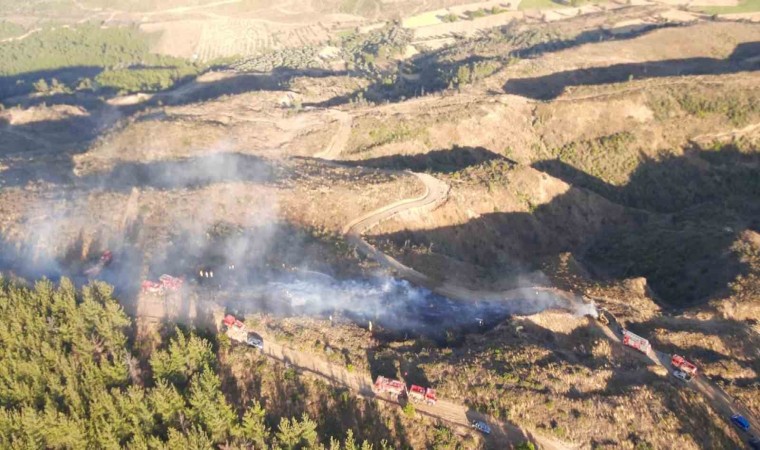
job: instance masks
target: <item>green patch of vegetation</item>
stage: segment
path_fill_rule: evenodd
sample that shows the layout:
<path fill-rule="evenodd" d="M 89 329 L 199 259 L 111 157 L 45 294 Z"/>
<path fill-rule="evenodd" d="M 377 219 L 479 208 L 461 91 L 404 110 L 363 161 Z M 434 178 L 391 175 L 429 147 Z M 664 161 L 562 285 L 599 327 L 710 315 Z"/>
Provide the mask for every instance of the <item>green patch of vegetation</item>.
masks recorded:
<path fill-rule="evenodd" d="M 413 404 L 413 403 L 410 402 L 405 404 L 403 408 L 403 412 L 406 416 L 410 418 L 414 418 L 416 415 L 416 410 Z"/>
<path fill-rule="evenodd" d="M 639 157 L 638 150 L 635 146 L 635 136 L 628 132 L 622 132 L 596 139 L 569 143 L 557 148 L 548 149 L 549 157 L 557 159 L 590 175 L 600 180 L 611 184 L 618 185 L 625 183 L 630 175 L 639 165 Z"/>
<path fill-rule="evenodd" d="M 433 431 L 433 436 L 432 449 L 437 450 L 460 450 L 464 448 L 461 442 L 459 442 L 454 432 L 448 427 L 444 425 L 436 425 Z"/>
<path fill-rule="evenodd" d="M 558 8 L 564 5 L 558 3 L 553 0 L 521 0 L 519 6 L 519 10 L 542 9 Z"/>
<path fill-rule="evenodd" d="M 379 69 L 389 61 L 401 55 L 411 41 L 412 33 L 408 30 L 395 26 L 388 26 L 365 34 L 359 34 L 353 33 L 343 37 L 340 44 L 343 50 L 343 54 L 350 68 L 375 77 L 380 76 Z"/>
<path fill-rule="evenodd" d="M 440 17 L 441 20 L 446 23 L 450 23 L 457 22 L 460 18 L 458 14 L 453 13 L 449 13 L 445 15 Z"/>
<path fill-rule="evenodd" d="M 493 60 L 485 60 L 469 63 L 464 63 L 457 66 L 455 71 L 445 76 L 447 84 L 451 87 L 461 86 L 474 83 L 491 75 L 503 66 L 500 62 Z"/>
<path fill-rule="evenodd" d="M 732 124 L 737 127 L 748 124 L 760 111 L 760 95 L 755 90 L 745 91 L 738 91 L 726 93 L 707 90 L 696 91 L 698 90 L 682 91 L 671 90 L 653 96 L 647 101 L 657 120 L 665 120 L 678 116 L 682 112 L 695 117 L 702 118 L 712 115 L 722 115 Z"/>
<path fill-rule="evenodd" d="M 14 37 L 22 35 L 26 32 L 25 28 L 15 23 L 6 21 L 0 21 L 0 39 L 5 39 Z"/>
<path fill-rule="evenodd" d="M 55 78 L 69 89 L 75 89 L 84 83 L 84 87 L 100 87 L 122 92 L 149 91 L 168 88 L 176 82 L 199 73 L 204 67 L 179 58 L 163 56 L 150 53 L 151 37 L 133 27 L 105 28 L 87 24 L 69 28 L 53 28 L 42 30 L 22 40 L 9 42 L 0 47 L 0 76 L 18 77 L 18 83 L 8 83 L 0 88 L 4 96 L 27 92 L 32 88 L 31 84 L 42 79 L 49 83 Z M 95 77 L 94 85 L 90 77 Z"/>
<path fill-rule="evenodd" d="M 508 181 L 508 174 L 514 170 L 515 164 L 509 161 L 501 159 L 495 159 L 475 165 L 467 167 L 451 174 L 451 178 L 455 180 L 473 184 L 480 184 L 486 186 L 490 191 L 494 185 L 505 185 Z"/>
<path fill-rule="evenodd" d="M 366 16 L 371 16 L 376 13 L 382 5 L 378 0 L 342 0 L 342 1 L 338 9 L 341 12 L 351 14 L 356 14 Z"/>
<path fill-rule="evenodd" d="M 383 125 L 373 129 L 369 133 L 373 143 L 372 146 L 378 146 L 390 143 L 404 141 L 416 138 L 424 135 L 425 131 L 424 128 L 403 122 L 393 125 Z"/>
<path fill-rule="evenodd" d="M 67 278 L 57 287 L 47 280 L 37 282 L 33 288 L 16 285 L 0 279 L 0 313 L 4 317 L 0 327 L 0 448 L 215 448 L 219 447 L 291 449 L 303 448 L 324 449 L 320 441 L 332 443 L 330 448 L 357 448 L 351 434 L 342 442 L 329 438 L 319 439 L 316 422 L 307 416 L 280 419 L 267 417 L 266 411 L 256 399 L 247 405 L 232 405 L 224 395 L 216 356 L 211 342 L 194 334 L 176 330 L 166 346 L 157 350 L 149 360 L 150 376 L 140 374 L 128 336 L 130 321 L 112 295 L 112 288 L 102 283 L 91 284 L 79 292 Z M 279 422 L 274 432 L 268 424 L 275 419 Z"/>
<path fill-rule="evenodd" d="M 490 15 L 499 14 L 507 11 L 507 10 L 498 6 L 495 6 L 490 8 L 480 8 L 476 10 L 468 11 L 465 14 L 470 20 Z"/>
<path fill-rule="evenodd" d="M 107 70 L 102 72 L 95 77 L 95 82 L 97 87 L 110 89 L 115 91 L 128 93 L 137 92 L 148 92 L 168 89 L 177 83 L 197 75 L 199 70 L 198 66 L 190 64 L 180 61 L 177 65 L 152 68 L 122 69 Z"/>
<path fill-rule="evenodd" d="M 488 15 L 489 14 L 488 10 L 487 10 L 483 8 L 478 8 L 480 9 L 469 11 L 465 13 L 470 20 L 477 18 L 484 17 Z"/>
<path fill-rule="evenodd" d="M 747 13 L 760 11 L 760 0 L 739 0 L 738 4 L 734 6 L 709 6 L 697 7 L 696 9 L 708 14 L 728 14 Z"/>
<path fill-rule="evenodd" d="M 148 36 L 142 34 L 135 28 L 101 28 L 94 25 L 83 25 L 73 28 L 60 28 L 43 30 L 25 39 L 0 46 L 0 75 L 16 75 L 30 72 L 50 70 L 66 67 L 86 66 L 95 67 L 109 67 L 123 64 L 148 63 L 150 41 Z"/>
<path fill-rule="evenodd" d="M 355 126 L 352 130 L 352 135 L 349 141 L 350 153 L 356 153 L 368 150 L 375 147 L 391 143 L 420 139 L 426 141 L 428 138 L 428 133 L 426 125 L 423 121 L 410 121 L 394 117 L 388 117 L 380 120 L 371 117 L 354 122 L 360 126 Z"/>

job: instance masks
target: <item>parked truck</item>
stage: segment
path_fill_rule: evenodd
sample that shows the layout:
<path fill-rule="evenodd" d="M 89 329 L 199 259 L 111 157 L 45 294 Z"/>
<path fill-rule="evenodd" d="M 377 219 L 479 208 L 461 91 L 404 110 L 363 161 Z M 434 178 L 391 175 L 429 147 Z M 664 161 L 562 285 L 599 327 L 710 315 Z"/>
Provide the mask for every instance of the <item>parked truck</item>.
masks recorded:
<path fill-rule="evenodd" d="M 144 280 L 141 285 L 141 288 L 144 293 L 153 294 L 163 294 L 169 292 L 176 292 L 180 290 L 184 282 L 184 279 L 179 277 L 174 277 L 167 274 L 164 274 L 159 277 L 159 281 L 157 282 L 149 280 Z"/>
<path fill-rule="evenodd" d="M 673 355 L 671 359 L 671 365 L 675 368 L 680 370 L 691 376 L 695 376 L 697 373 L 697 368 L 695 365 L 688 361 L 683 357 L 679 355 Z"/>
<path fill-rule="evenodd" d="M 404 383 L 398 380 L 390 379 L 383 376 L 378 376 L 373 386 L 373 392 L 377 395 L 386 394 L 393 399 L 398 400 L 406 395 L 407 391 Z"/>
<path fill-rule="evenodd" d="M 237 342 L 263 350 L 263 338 L 258 334 L 248 329 L 244 323 L 228 313 L 222 321 L 222 330 L 232 341 Z"/>
<path fill-rule="evenodd" d="M 646 354 L 650 351 L 651 345 L 648 340 L 631 332 L 628 330 L 623 330 L 623 344 L 630 347 L 638 350 Z"/>
<path fill-rule="evenodd" d="M 430 388 L 426 388 L 416 385 L 411 385 L 408 392 L 408 396 L 411 401 L 418 403 L 426 403 L 429 405 L 434 405 L 437 401 L 436 391 Z"/>

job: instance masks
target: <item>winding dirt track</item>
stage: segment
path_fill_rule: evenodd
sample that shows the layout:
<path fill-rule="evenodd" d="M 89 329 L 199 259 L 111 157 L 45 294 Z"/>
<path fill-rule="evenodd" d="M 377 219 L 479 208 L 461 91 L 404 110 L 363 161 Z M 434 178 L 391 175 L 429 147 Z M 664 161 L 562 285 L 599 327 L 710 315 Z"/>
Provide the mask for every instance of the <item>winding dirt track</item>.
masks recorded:
<path fill-rule="evenodd" d="M 342 230 L 348 241 L 364 254 L 396 272 L 401 277 L 413 283 L 427 287 L 443 295 L 464 300 L 476 298 L 493 297 L 491 293 L 473 291 L 449 285 L 436 285 L 430 278 L 377 249 L 362 238 L 362 234 L 380 223 L 406 211 L 426 209 L 433 209 L 447 200 L 450 188 L 446 183 L 428 174 L 404 171 L 420 179 L 426 190 L 420 197 L 400 200 L 365 214 L 349 222 Z M 487 422 L 493 431 L 487 441 L 488 448 L 505 449 L 528 440 L 539 444 L 543 449 L 563 449 L 569 447 L 550 439 L 532 435 L 514 424 L 501 422 L 459 404 L 440 398 L 435 406 L 416 405 L 416 410 L 422 414 L 456 426 L 468 428 L 474 419 Z M 266 345 L 263 351 L 273 358 L 283 360 L 347 387 L 363 396 L 370 396 L 387 401 L 393 400 L 375 396 L 372 391 L 372 379 L 366 374 L 348 374 L 345 368 L 336 366 L 292 350 L 284 348 L 275 343 Z M 344 151 L 350 136 L 352 119 L 349 113 L 334 110 L 330 113 L 339 120 L 339 129 L 323 151 L 314 156 L 329 161 L 337 158 Z M 525 290 L 508 291 L 512 296 L 523 295 Z M 498 298 L 504 298 L 504 293 L 497 293 Z"/>
<path fill-rule="evenodd" d="M 479 299 L 524 299 L 550 291 L 568 307 L 580 301 L 575 294 L 557 289 L 542 287 L 529 287 L 507 291 L 477 291 L 445 283 L 438 285 L 425 275 L 403 264 L 365 241 L 362 234 L 384 221 L 410 210 L 434 208 L 446 201 L 449 191 L 449 185 L 427 174 L 406 172 L 417 177 L 425 185 L 425 192 L 419 197 L 401 200 L 365 214 L 347 224 L 343 230 L 345 237 L 361 252 L 396 272 L 398 276 L 454 299 L 466 300 Z M 486 440 L 486 449 L 507 449 L 518 443 L 529 440 L 548 450 L 577 448 L 577 445 L 560 442 L 545 436 L 535 435 L 513 424 L 499 421 L 470 409 L 466 406 L 440 398 L 436 406 L 416 405 L 416 409 L 419 414 L 450 424 L 460 434 L 469 433 L 471 420 L 482 420 L 489 424 L 493 432 Z M 335 385 L 346 387 L 358 395 L 392 403 L 397 401 L 373 394 L 372 381 L 369 374 L 349 371 L 343 366 L 332 364 L 313 354 L 285 347 L 277 343 L 273 337 L 262 333 L 265 341 L 263 352 L 267 356 L 324 379 Z M 717 412 L 727 419 L 734 413 L 739 413 L 748 418 L 754 431 L 760 429 L 760 423 L 754 415 L 714 384 L 700 376 L 687 385 L 682 384 L 698 391 L 706 398 Z M 317 155 L 327 160 L 335 159 L 342 153 L 349 139 L 352 120 L 347 113 L 331 111 L 331 115 L 337 118 L 341 127 L 326 148 Z M 138 300 L 137 316 L 165 320 L 166 312 L 165 300 L 154 296 Z M 606 326 L 598 322 L 594 325 L 602 329 L 609 339 L 622 345 L 622 334 L 615 318 L 607 312 L 612 321 Z M 654 350 L 645 355 L 651 363 L 664 366 L 671 372 L 670 361 L 671 355 Z"/>
<path fill-rule="evenodd" d="M 672 378 L 679 386 L 688 387 L 700 393 L 723 418 L 727 419 L 734 414 L 741 414 L 748 420 L 754 433 L 760 430 L 760 423 L 754 415 L 745 407 L 733 399 L 723 390 L 700 374 L 699 374 L 688 383 Z M 675 371 L 671 364 L 671 354 L 653 349 L 643 355 L 654 365 L 665 367 L 670 375 Z M 605 312 L 610 321 L 609 326 L 599 325 L 610 339 L 622 345 L 622 328 L 611 313 Z M 739 433 L 747 440 L 754 434 L 741 432 Z"/>
<path fill-rule="evenodd" d="M 394 258 L 384 253 L 366 241 L 362 235 L 380 223 L 406 211 L 421 209 L 433 209 L 446 201 L 450 189 L 447 184 L 428 174 L 407 172 L 417 177 L 425 186 L 424 194 L 416 198 L 400 200 L 368 213 L 350 222 L 344 227 L 343 232 L 349 242 L 365 255 L 396 272 L 401 277 L 411 282 L 428 288 L 439 294 L 458 300 L 470 301 L 474 299 L 506 301 L 536 297 L 548 292 L 555 296 L 570 309 L 582 302 L 575 294 L 555 288 L 539 287 L 529 287 L 505 291 L 478 291 L 447 283 L 436 283 L 424 274 L 403 264 Z M 702 376 L 697 376 L 687 386 L 702 394 L 717 412 L 725 418 L 737 413 L 741 414 L 749 420 L 752 430 L 760 430 L 760 422 L 748 409 L 734 400 L 719 387 Z M 325 159 L 333 159 L 339 156 L 348 140 L 350 133 L 351 120 L 343 116 L 340 122 L 342 127 L 348 127 L 348 130 L 339 130 L 327 150 L 318 154 Z M 671 355 L 654 349 L 646 355 L 651 363 L 663 366 L 672 374 Z M 622 345 L 622 335 L 618 326 L 613 326 L 615 320 L 604 330 L 608 337 Z M 540 443 L 543 448 L 563 448 L 563 444 L 538 437 L 531 436 L 533 440 Z M 457 405 L 451 404 L 445 408 L 453 412 L 457 410 Z M 740 132 L 753 131 L 758 124 L 748 127 Z M 753 434 L 744 432 L 746 439 Z M 518 428 L 508 423 L 507 428 Z M 464 407 L 459 407 L 461 416 Z M 493 425 L 494 420 L 486 420 Z"/>
<path fill-rule="evenodd" d="M 415 404 L 415 411 L 419 414 L 443 422 L 457 430 L 460 435 L 467 433 L 472 420 L 479 420 L 486 421 L 492 427 L 492 433 L 486 441 L 487 448 L 498 449 L 511 448 L 512 444 L 523 442 L 530 440 L 541 444 L 542 448 L 553 449 L 561 449 L 551 442 L 547 442 L 540 438 L 536 439 L 518 427 L 510 424 L 503 424 L 483 415 L 464 406 L 444 399 L 439 399 L 435 405 Z M 263 353 L 272 358 L 291 365 L 301 370 L 325 379 L 332 384 L 345 387 L 362 397 L 371 398 L 390 403 L 399 404 L 396 400 L 383 396 L 376 395 L 372 389 L 372 381 L 368 373 L 349 372 L 345 367 L 329 363 L 314 355 L 284 347 L 264 335 L 265 341 Z"/>

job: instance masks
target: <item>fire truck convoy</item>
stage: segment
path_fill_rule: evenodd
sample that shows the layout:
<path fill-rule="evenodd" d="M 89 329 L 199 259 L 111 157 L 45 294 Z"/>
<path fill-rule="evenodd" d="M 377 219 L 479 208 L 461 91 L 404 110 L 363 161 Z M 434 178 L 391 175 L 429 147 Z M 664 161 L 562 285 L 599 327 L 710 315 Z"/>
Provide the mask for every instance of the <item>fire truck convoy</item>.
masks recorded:
<path fill-rule="evenodd" d="M 416 403 L 426 403 L 429 405 L 434 405 L 437 401 L 437 397 L 434 389 L 428 388 L 424 388 L 420 386 L 416 385 L 412 385 L 408 391 L 408 398 L 412 401 Z"/>
<path fill-rule="evenodd" d="M 623 330 L 623 344 L 630 347 L 640 351 L 645 354 L 649 353 L 651 346 L 648 340 L 631 332 L 627 330 Z"/>
<path fill-rule="evenodd" d="M 437 401 L 437 397 L 435 391 L 430 388 L 424 388 L 420 386 L 413 385 L 407 390 L 406 384 L 400 381 L 387 378 L 382 376 L 378 376 L 373 386 L 373 391 L 376 395 L 385 394 L 397 401 L 405 397 L 414 402 L 420 403 L 424 402 L 430 405 L 434 405 Z"/>

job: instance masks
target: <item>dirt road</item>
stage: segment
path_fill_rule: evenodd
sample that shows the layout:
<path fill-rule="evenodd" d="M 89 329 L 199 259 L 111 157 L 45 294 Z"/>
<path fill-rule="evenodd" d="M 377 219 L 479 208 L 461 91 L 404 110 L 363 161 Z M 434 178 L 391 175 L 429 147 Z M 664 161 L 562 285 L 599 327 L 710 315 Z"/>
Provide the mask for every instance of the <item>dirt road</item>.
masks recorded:
<path fill-rule="evenodd" d="M 487 448 L 498 449 L 510 449 L 512 444 L 524 442 L 528 440 L 541 443 L 542 448 L 559 449 L 553 442 L 543 442 L 542 438 L 537 439 L 518 427 L 511 424 L 501 423 L 459 404 L 440 398 L 435 405 L 415 404 L 415 410 L 418 414 L 442 421 L 456 429 L 459 434 L 471 433 L 470 424 L 472 420 L 481 420 L 487 422 L 492 430 L 492 434 L 486 438 Z M 344 367 L 332 364 L 310 354 L 282 346 L 264 334 L 264 348 L 262 352 L 269 357 L 288 364 L 300 370 L 325 379 L 334 385 L 345 387 L 361 396 L 391 403 L 398 404 L 396 400 L 388 397 L 375 395 L 372 389 L 372 381 L 368 373 L 349 371 Z"/>
<path fill-rule="evenodd" d="M 325 149 L 315 154 L 314 157 L 322 159 L 331 160 L 335 159 L 344 151 L 350 137 L 352 122 L 353 124 L 353 119 L 350 114 L 339 110 L 331 110 L 330 114 L 338 120 L 339 124 L 339 128 Z"/>
<path fill-rule="evenodd" d="M 555 288 L 531 287 L 506 291 L 477 291 L 447 283 L 436 283 L 424 274 L 403 264 L 394 258 L 384 253 L 366 241 L 361 235 L 381 223 L 406 211 L 433 208 L 446 201 L 449 191 L 449 185 L 427 174 L 409 172 L 418 178 L 425 185 L 425 192 L 417 198 L 403 199 L 370 212 L 350 222 L 344 227 L 343 232 L 349 242 L 365 255 L 396 272 L 397 275 L 411 282 L 428 288 L 442 295 L 455 299 L 468 301 L 473 299 L 506 301 L 518 299 L 529 299 L 533 296 L 540 296 L 548 292 L 561 299 L 570 310 L 583 302 L 575 294 Z M 719 414 L 726 418 L 737 413 L 741 414 L 750 421 L 752 430 L 760 430 L 760 422 L 744 407 L 735 401 L 721 389 L 700 375 L 687 386 L 701 393 Z M 342 153 L 341 144 L 345 145 L 344 141 L 337 142 L 337 136 L 350 134 L 351 119 L 342 118 L 341 127 L 348 127 L 348 130 L 340 130 L 327 149 L 320 153 L 325 159 L 333 159 Z M 672 374 L 673 369 L 670 363 L 671 355 L 654 350 L 646 354 L 652 363 L 663 366 Z M 609 337 L 622 345 L 622 329 L 614 319 L 606 329 L 606 333 Z"/>
<path fill-rule="evenodd" d="M 342 230 L 348 241 L 361 252 L 395 271 L 401 277 L 416 284 L 428 287 L 442 294 L 454 298 L 464 299 L 483 298 L 493 293 L 471 291 L 451 285 L 436 285 L 425 275 L 403 264 L 379 250 L 363 239 L 361 235 L 378 224 L 406 211 L 432 209 L 446 201 L 450 188 L 448 184 L 428 174 L 405 172 L 416 177 L 423 183 L 425 190 L 419 197 L 400 200 L 363 215 L 349 222 Z M 473 420 L 480 420 L 488 423 L 492 431 L 487 441 L 488 448 L 505 449 L 515 444 L 531 440 L 546 449 L 565 449 L 566 445 L 547 438 L 535 436 L 512 424 L 500 422 L 466 407 L 440 398 L 435 406 L 417 405 L 416 410 L 424 415 L 444 421 L 452 425 L 468 428 Z M 371 388 L 372 382 L 368 375 L 347 373 L 345 368 L 332 365 L 308 355 L 271 343 L 265 346 L 264 352 L 274 358 L 285 361 L 321 376 L 328 373 L 327 378 L 365 396 L 374 396 Z M 334 110 L 330 113 L 339 120 L 339 129 L 323 151 L 316 153 L 315 157 L 331 161 L 339 157 L 347 145 L 351 130 L 352 118 L 348 113 Z M 506 297 L 526 294 L 525 290 L 514 290 Z M 504 298 L 504 293 L 498 293 L 499 298 Z M 391 401 L 381 397 L 375 397 L 382 400 Z M 535 288 L 529 291 L 538 292 Z"/>
<path fill-rule="evenodd" d="M 700 393 L 710 404 L 720 416 L 727 420 L 734 414 L 740 414 L 750 421 L 752 433 L 747 433 L 737 430 L 745 441 L 760 430 L 760 422 L 747 408 L 737 402 L 718 386 L 708 380 L 703 375 L 699 374 L 687 383 L 673 377 L 674 382 L 678 383 L 681 387 L 688 387 Z M 674 369 L 671 364 L 671 354 L 653 349 L 643 355 L 653 364 L 667 368 L 668 374 L 672 376 Z M 622 328 L 615 317 L 608 312 L 604 312 L 610 320 L 609 325 L 605 326 L 599 324 L 608 337 L 622 345 Z"/>

